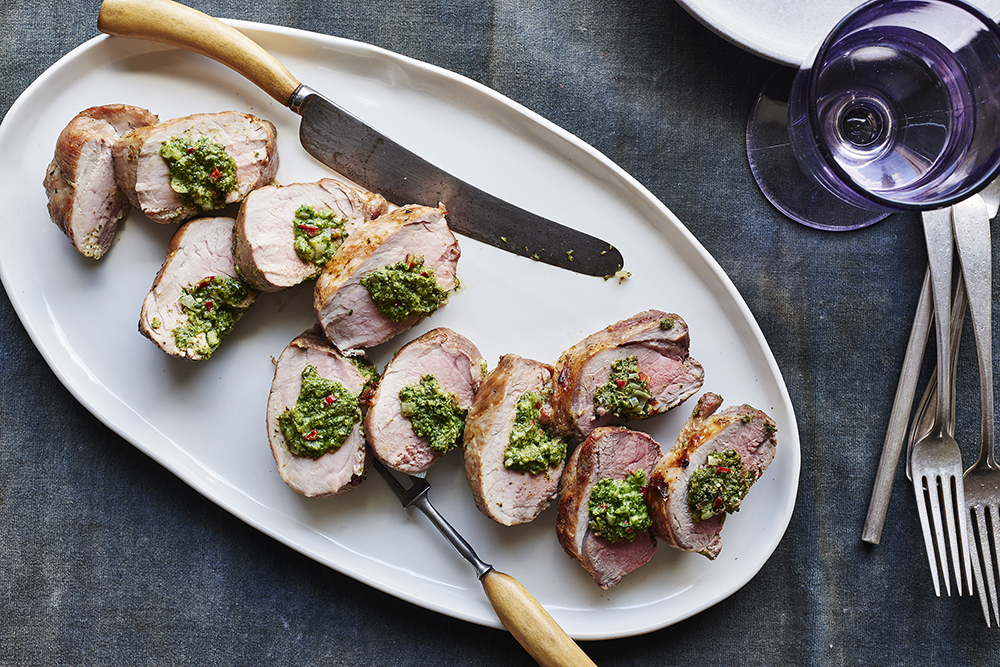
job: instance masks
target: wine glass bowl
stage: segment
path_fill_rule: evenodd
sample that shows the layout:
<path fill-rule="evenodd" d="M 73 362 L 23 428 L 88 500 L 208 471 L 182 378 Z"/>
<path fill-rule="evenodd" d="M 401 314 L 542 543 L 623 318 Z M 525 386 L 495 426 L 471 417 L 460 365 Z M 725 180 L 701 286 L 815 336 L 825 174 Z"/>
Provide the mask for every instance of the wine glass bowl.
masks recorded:
<path fill-rule="evenodd" d="M 780 76 L 766 86 L 748 126 L 748 156 L 755 177 L 770 200 L 792 218 L 807 225 L 828 229 L 854 229 L 876 221 L 893 211 L 934 209 L 952 205 L 986 186 L 1000 170 L 1000 28 L 984 14 L 959 0 L 874 0 L 855 9 L 839 23 L 794 76 L 784 101 L 781 88 L 789 86 Z M 783 130 L 778 127 L 783 101 L 787 110 Z"/>

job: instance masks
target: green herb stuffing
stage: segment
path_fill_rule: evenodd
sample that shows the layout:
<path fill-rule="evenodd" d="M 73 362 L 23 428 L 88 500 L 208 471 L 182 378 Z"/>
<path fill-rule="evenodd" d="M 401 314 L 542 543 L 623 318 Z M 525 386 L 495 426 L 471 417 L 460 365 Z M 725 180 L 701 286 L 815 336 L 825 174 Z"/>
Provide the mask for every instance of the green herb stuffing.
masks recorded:
<path fill-rule="evenodd" d="M 171 188 L 180 195 L 185 204 L 199 208 L 203 211 L 215 210 L 225 206 L 227 194 L 236 188 L 236 163 L 227 152 L 223 144 L 212 142 L 208 137 L 202 136 L 193 141 L 186 135 L 178 135 L 163 143 L 159 151 L 160 156 L 167 162 Z"/>
<path fill-rule="evenodd" d="M 313 206 L 303 205 L 297 209 L 293 222 L 294 248 L 297 256 L 304 262 L 321 268 L 328 262 L 347 236 L 345 229 L 346 220 L 332 211 L 317 211 Z"/>
<path fill-rule="evenodd" d="M 595 392 L 594 403 L 597 417 L 610 413 L 624 419 L 641 419 L 655 414 L 648 378 L 639 369 L 637 356 L 630 356 L 612 362 L 610 379 Z"/>
<path fill-rule="evenodd" d="M 706 464 L 692 473 L 688 485 L 688 501 L 694 520 L 704 520 L 719 514 L 737 512 L 742 500 L 757 477 L 754 471 L 745 470 L 739 453 L 733 449 L 722 452 L 715 452 L 709 455 Z"/>
<path fill-rule="evenodd" d="M 525 392 L 518 400 L 515 413 L 515 419 L 510 434 L 509 442 L 504 452 L 504 466 L 509 469 L 532 474 L 538 474 L 558 465 L 566 457 L 566 444 L 561 439 L 551 436 L 542 423 L 541 417 L 542 397 L 538 392 Z"/>
<path fill-rule="evenodd" d="M 197 283 L 184 288 L 178 301 L 188 320 L 172 332 L 176 346 L 181 350 L 190 351 L 207 359 L 220 344 L 223 337 L 231 331 L 237 320 L 252 306 L 254 295 L 242 280 L 222 275 L 206 277 Z"/>
<path fill-rule="evenodd" d="M 665 330 L 668 330 L 674 327 L 674 322 L 673 318 L 667 317 L 660 320 L 660 327 Z"/>
<path fill-rule="evenodd" d="M 403 387 L 399 393 L 401 404 L 401 413 L 410 420 L 414 432 L 417 436 L 427 439 L 432 450 L 437 454 L 442 455 L 460 446 L 464 437 L 465 418 L 468 411 L 459 407 L 457 397 L 447 391 L 433 375 L 424 375 L 418 383 Z"/>
<path fill-rule="evenodd" d="M 278 424 L 289 450 L 293 455 L 309 458 L 317 458 L 328 452 L 338 450 L 362 416 L 358 396 L 346 389 L 340 382 L 321 377 L 314 366 L 308 365 L 303 371 L 300 393 L 295 405 L 287 408 L 278 418 Z"/>
<path fill-rule="evenodd" d="M 650 529 L 652 522 L 644 500 L 646 479 L 645 471 L 639 470 L 621 481 L 608 478 L 599 480 L 592 489 L 589 500 L 589 528 L 608 542 L 633 541 L 636 536 Z"/>
<path fill-rule="evenodd" d="M 400 321 L 414 314 L 429 314 L 441 306 L 447 299 L 447 292 L 438 287 L 431 267 L 425 267 L 424 258 L 407 255 L 406 259 L 374 271 L 360 280 L 361 284 L 366 287 L 373 300 L 380 311 L 394 321 Z"/>

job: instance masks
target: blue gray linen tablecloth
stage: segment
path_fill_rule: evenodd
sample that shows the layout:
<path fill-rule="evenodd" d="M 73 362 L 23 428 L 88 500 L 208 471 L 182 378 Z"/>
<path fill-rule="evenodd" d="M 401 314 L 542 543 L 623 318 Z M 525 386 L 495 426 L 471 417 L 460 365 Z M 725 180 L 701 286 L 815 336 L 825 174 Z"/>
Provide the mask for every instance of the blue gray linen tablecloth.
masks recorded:
<path fill-rule="evenodd" d="M 802 446 L 802 471 L 796 508 L 785 538 L 759 574 L 736 594 L 690 619 L 644 636 L 583 644 L 600 665 L 989 665 L 1000 659 L 1000 630 L 987 630 L 974 598 L 934 598 L 910 490 L 898 477 L 881 546 L 867 547 L 859 538 L 926 258 L 916 215 L 895 215 L 869 229 L 840 235 L 798 227 L 771 208 L 752 181 L 744 150 L 745 123 L 758 91 L 776 66 L 719 39 L 673 2 L 640 0 L 553 2 L 542 0 L 343 0 L 339 2 L 198 0 L 188 3 L 215 15 L 301 28 L 371 43 L 460 73 L 507 95 L 596 147 L 644 184 L 680 218 L 725 269 L 750 306 L 777 358 L 797 414 Z M 510 635 L 424 610 L 345 577 L 264 536 L 198 494 L 99 422 L 64 389 L 30 341 L 4 292 L 0 304 L 0 665 L 532 665 Z M 0 7 L 0 116 L 45 68 L 96 33 L 97 0 L 2 0 Z M 979 432 L 976 408 L 958 411 L 969 461 Z M 975 364 L 965 350 L 959 379 L 962 396 L 975 397 Z"/>

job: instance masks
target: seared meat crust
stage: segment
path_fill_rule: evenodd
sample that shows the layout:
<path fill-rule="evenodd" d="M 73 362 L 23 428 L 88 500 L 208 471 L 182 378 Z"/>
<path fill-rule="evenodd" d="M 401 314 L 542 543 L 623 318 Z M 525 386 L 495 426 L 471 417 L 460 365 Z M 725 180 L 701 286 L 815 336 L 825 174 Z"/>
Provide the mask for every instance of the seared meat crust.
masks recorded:
<path fill-rule="evenodd" d="M 654 555 L 656 544 L 649 532 L 638 534 L 633 541 L 609 542 L 594 533 L 589 526 L 590 495 L 595 484 L 602 479 L 622 480 L 642 469 L 648 478 L 661 454 L 660 446 L 647 434 L 617 426 L 596 428 L 570 457 L 559 485 L 557 531 L 559 542 L 566 552 L 589 572 L 601 588 L 608 589 L 620 582 L 622 577 L 649 561 Z"/>
<path fill-rule="evenodd" d="M 551 387 L 553 370 L 550 365 L 510 354 L 502 356 L 497 367 L 488 374 L 467 415 L 464 446 L 466 475 L 477 507 L 487 516 L 501 524 L 509 526 L 532 521 L 550 504 L 555 495 L 565 462 L 542 473 L 534 474 L 507 469 L 504 465 L 504 452 L 509 442 L 518 400 L 525 392 L 539 392 L 547 402 Z M 543 405 L 542 420 L 551 415 L 551 407 Z"/>
<path fill-rule="evenodd" d="M 307 497 L 321 497 L 341 495 L 356 487 L 365 477 L 368 456 L 361 420 L 357 422 L 345 441 L 339 448 L 314 459 L 295 455 L 290 452 L 278 424 L 278 418 L 287 408 L 295 405 L 301 389 L 303 369 L 309 365 L 314 366 L 321 377 L 340 382 L 350 393 L 361 394 L 367 381 L 355 364 L 331 347 L 317 328 L 305 332 L 292 341 L 281 354 L 277 362 L 268 400 L 266 424 L 271 449 L 280 476 L 293 490 Z"/>
<path fill-rule="evenodd" d="M 76 249 L 86 256 L 99 259 L 107 252 L 114 238 L 118 223 L 130 210 L 129 202 L 115 180 L 112 150 L 121 135 L 135 128 L 157 122 L 158 118 L 147 110 L 129 105 L 114 104 L 88 108 L 72 119 L 59 135 L 52 160 L 48 166 L 43 183 L 48 199 L 48 210 L 51 219 L 65 234 Z"/>
<path fill-rule="evenodd" d="M 700 363 L 689 355 L 689 337 L 687 324 L 679 315 L 650 309 L 610 326 L 588 337 L 564 353 L 557 363 L 553 401 L 558 432 L 583 440 L 594 428 L 628 421 L 610 412 L 602 413 L 595 405 L 594 397 L 599 388 L 609 381 L 613 362 L 633 356 L 637 357 L 639 369 L 647 377 L 651 395 L 649 417 L 669 411 L 697 392 L 704 380 L 704 370 Z"/>
<path fill-rule="evenodd" d="M 763 412 L 747 405 L 732 406 L 720 411 L 722 397 L 712 393 L 707 393 L 700 398 L 689 419 L 682 429 L 673 448 L 658 461 L 648 483 L 647 503 L 653 523 L 653 533 L 675 548 L 700 553 L 714 560 L 723 548 L 720 533 L 727 514 L 720 514 L 701 521 L 694 520 L 688 504 L 688 483 L 693 472 L 706 464 L 709 454 L 733 449 L 739 453 L 745 469 L 754 471 L 757 479 L 773 460 L 776 449 L 775 422 Z"/>
<path fill-rule="evenodd" d="M 415 435 L 409 419 L 402 414 L 399 393 L 402 388 L 419 382 L 424 375 L 431 375 L 450 393 L 455 395 L 459 408 L 468 411 L 483 379 L 484 360 L 475 345 L 465 337 L 447 328 L 436 328 L 413 340 L 400 349 L 386 367 L 375 391 L 365 418 L 365 433 L 374 454 L 389 467 L 408 474 L 424 472 L 441 456 L 431 448 L 428 439 Z"/>

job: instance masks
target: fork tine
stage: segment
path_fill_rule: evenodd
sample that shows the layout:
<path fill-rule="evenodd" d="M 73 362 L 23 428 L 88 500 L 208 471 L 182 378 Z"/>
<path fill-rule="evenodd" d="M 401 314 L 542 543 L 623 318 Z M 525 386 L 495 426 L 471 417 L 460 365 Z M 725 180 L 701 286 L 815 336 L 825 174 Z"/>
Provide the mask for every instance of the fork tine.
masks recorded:
<path fill-rule="evenodd" d="M 949 504 L 949 510 L 955 513 L 957 519 L 957 527 L 958 543 L 953 551 L 957 553 L 960 549 L 961 559 L 956 554 L 954 562 L 954 574 L 957 581 L 958 595 L 963 595 L 962 583 L 963 571 L 967 590 L 969 595 L 974 595 L 973 591 L 970 540 L 970 522 L 964 490 L 964 478 L 959 474 L 951 478 L 955 497 L 955 505 Z M 956 536 L 956 531 L 952 530 L 951 534 Z"/>
<path fill-rule="evenodd" d="M 928 492 L 933 488 L 928 479 L 925 477 L 915 481 L 914 488 L 917 494 L 916 503 L 927 555 L 936 596 L 941 597 L 938 573 L 938 566 L 928 513 L 927 505 L 931 502 L 930 498 L 934 498 L 936 504 L 936 494 Z M 941 531 L 936 528 L 934 532 L 939 535 Z M 946 586 L 949 585 L 946 577 Z"/>
<path fill-rule="evenodd" d="M 1000 511 L 995 504 L 983 509 L 989 511 L 989 523 L 992 528 L 992 541 L 989 533 L 985 529 L 982 533 L 984 538 L 982 542 L 985 546 L 984 557 L 988 558 L 985 563 L 989 596 L 992 602 L 992 608 L 998 627 L 1000 627 L 1000 604 L 998 600 L 997 582 L 994 576 L 994 569 L 1000 566 Z"/>
<path fill-rule="evenodd" d="M 940 486 L 942 492 L 943 520 L 946 531 L 948 545 L 950 549 L 950 569 L 942 556 L 942 566 L 945 570 L 944 575 L 947 581 L 952 574 L 955 580 L 957 596 L 963 595 L 963 565 L 969 567 L 968 576 L 965 581 L 971 585 L 972 574 L 968 554 L 968 540 L 967 521 L 957 521 L 957 516 L 964 516 L 960 513 L 956 513 L 955 507 L 957 501 L 960 507 L 965 507 L 961 485 L 956 483 L 954 475 L 942 476 Z"/>
<path fill-rule="evenodd" d="M 986 524 L 985 515 L 978 511 L 979 507 L 970 507 L 970 516 L 975 519 L 972 526 L 974 543 L 976 547 L 975 552 L 970 554 L 975 581 L 987 626 L 991 627 L 990 597 L 995 595 L 989 540 Z M 984 568 L 989 579 L 988 587 L 984 579 Z"/>

